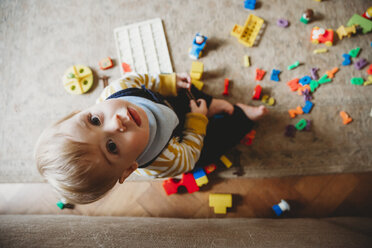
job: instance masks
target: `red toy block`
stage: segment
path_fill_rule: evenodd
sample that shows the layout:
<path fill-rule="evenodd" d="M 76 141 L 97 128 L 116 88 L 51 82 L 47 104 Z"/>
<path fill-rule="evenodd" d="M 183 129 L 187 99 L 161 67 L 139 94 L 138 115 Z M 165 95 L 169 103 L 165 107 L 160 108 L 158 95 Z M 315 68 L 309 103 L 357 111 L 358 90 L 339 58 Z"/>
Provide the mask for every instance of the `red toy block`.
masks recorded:
<path fill-rule="evenodd" d="M 292 81 L 287 82 L 287 84 L 291 89 L 292 91 L 296 91 L 298 89 L 299 85 L 299 78 L 295 78 L 295 79 L 290 80 Z"/>
<path fill-rule="evenodd" d="M 101 70 L 105 70 L 113 67 L 113 63 L 110 57 L 108 57 L 103 59 L 99 62 L 99 66 Z"/>
<path fill-rule="evenodd" d="M 255 79 L 258 81 L 261 81 L 263 78 L 266 72 L 267 71 L 262 70 L 257 68 L 256 71 L 256 75 Z"/>
<path fill-rule="evenodd" d="M 372 64 L 367 68 L 367 71 L 366 69 L 367 74 L 372 75 Z"/>
<path fill-rule="evenodd" d="M 206 166 L 205 165 L 204 169 L 206 173 L 206 174 L 210 174 L 211 172 L 215 171 L 217 167 L 216 166 L 215 164 L 211 164 Z"/>
<path fill-rule="evenodd" d="M 222 93 L 224 96 L 228 96 L 229 95 L 228 91 L 229 83 L 229 79 L 227 78 L 225 78 L 224 85 L 224 92 Z"/>
<path fill-rule="evenodd" d="M 186 187 L 187 191 L 190 193 L 192 193 L 199 190 L 199 188 L 196 183 L 192 173 L 184 173 L 181 180 L 173 178 L 170 178 L 163 181 L 163 187 L 167 195 L 171 195 L 172 194 L 177 193 L 178 189 L 179 186 L 183 186 Z"/>
<path fill-rule="evenodd" d="M 131 72 L 132 70 L 129 64 L 127 64 L 123 62 L 122 64 L 122 68 L 124 72 Z"/>
<path fill-rule="evenodd" d="M 255 100 L 260 100 L 262 89 L 262 88 L 259 84 L 257 85 L 256 86 L 254 90 L 252 99 Z"/>

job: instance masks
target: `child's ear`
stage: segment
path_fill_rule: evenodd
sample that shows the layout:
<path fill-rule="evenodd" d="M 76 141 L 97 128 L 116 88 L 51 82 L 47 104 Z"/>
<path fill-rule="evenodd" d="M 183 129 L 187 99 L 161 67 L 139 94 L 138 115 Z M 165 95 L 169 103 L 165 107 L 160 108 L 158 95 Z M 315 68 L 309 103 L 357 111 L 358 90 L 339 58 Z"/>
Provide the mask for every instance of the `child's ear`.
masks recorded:
<path fill-rule="evenodd" d="M 119 179 L 119 183 L 122 184 L 128 176 L 134 172 L 138 167 L 138 163 L 135 161 L 134 161 L 131 166 L 124 170 L 123 173 Z"/>

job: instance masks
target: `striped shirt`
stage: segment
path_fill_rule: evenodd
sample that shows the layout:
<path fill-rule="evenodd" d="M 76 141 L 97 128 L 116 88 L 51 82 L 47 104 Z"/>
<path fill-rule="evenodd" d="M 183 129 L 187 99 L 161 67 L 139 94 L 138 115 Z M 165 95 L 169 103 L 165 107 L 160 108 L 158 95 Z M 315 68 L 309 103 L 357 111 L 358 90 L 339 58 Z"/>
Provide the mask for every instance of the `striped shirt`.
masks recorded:
<path fill-rule="evenodd" d="M 187 113 L 183 133 L 183 138 L 181 143 L 178 137 L 173 137 L 169 142 L 167 146 L 154 162 L 145 168 L 140 168 L 135 171 L 136 174 L 153 178 L 163 178 L 176 176 L 189 171 L 193 169 L 200 155 L 203 144 L 203 140 L 206 133 L 206 127 L 208 123 L 207 117 L 201 114 L 195 113 Z M 96 102 L 98 103 L 103 101 L 112 94 L 121 90 L 133 87 L 140 88 L 142 84 L 148 89 L 161 94 L 166 97 L 169 96 L 177 96 L 176 79 L 176 74 L 161 74 L 155 77 L 145 74 L 128 73 L 122 78 L 111 83 L 105 88 Z"/>

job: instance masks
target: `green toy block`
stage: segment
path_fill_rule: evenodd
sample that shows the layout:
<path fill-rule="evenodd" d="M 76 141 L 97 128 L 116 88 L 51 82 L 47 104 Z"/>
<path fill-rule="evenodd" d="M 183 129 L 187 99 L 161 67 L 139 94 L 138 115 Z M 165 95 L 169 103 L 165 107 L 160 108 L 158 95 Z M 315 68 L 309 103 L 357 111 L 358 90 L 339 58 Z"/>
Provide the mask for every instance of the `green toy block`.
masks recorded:
<path fill-rule="evenodd" d="M 326 74 L 322 76 L 318 81 L 319 84 L 322 84 L 327 83 L 333 81 L 329 78 L 326 78 L 329 76 Z"/>
<path fill-rule="evenodd" d="M 347 26 L 351 26 L 355 24 L 355 25 L 359 25 L 362 29 L 363 34 L 365 34 L 371 31 L 372 29 L 372 21 L 369 20 L 357 14 L 354 14 L 349 20 L 347 24 Z"/>
<path fill-rule="evenodd" d="M 356 58 L 358 55 L 360 51 L 360 47 L 356 47 L 358 48 L 352 49 L 349 53 L 349 55 L 354 58 Z"/>
<path fill-rule="evenodd" d="M 311 92 L 314 92 L 315 89 L 319 87 L 320 83 L 319 85 L 318 81 L 314 80 L 311 80 L 310 84 L 310 88 Z"/>
<path fill-rule="evenodd" d="M 65 205 L 62 201 L 57 202 L 56 204 L 61 210 L 64 209 Z"/>
<path fill-rule="evenodd" d="M 302 130 L 306 127 L 307 123 L 308 122 L 304 119 L 301 119 L 295 126 L 296 129 L 300 131 L 301 130 Z"/>
<path fill-rule="evenodd" d="M 353 77 L 355 78 L 351 78 L 351 84 L 356 85 L 363 85 L 364 81 L 364 79 L 363 78 L 359 78 Z"/>
<path fill-rule="evenodd" d="M 300 62 L 299 64 L 299 61 L 296 61 L 295 63 L 287 67 L 289 68 L 286 69 L 291 70 L 299 66 Z"/>

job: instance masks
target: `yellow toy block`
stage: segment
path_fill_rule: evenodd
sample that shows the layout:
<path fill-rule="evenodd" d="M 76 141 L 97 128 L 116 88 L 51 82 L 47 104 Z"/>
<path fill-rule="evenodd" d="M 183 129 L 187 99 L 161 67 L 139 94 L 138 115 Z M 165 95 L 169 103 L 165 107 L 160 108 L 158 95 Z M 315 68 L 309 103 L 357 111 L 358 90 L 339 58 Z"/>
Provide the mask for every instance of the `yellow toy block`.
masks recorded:
<path fill-rule="evenodd" d="M 336 34 L 337 33 L 340 40 L 341 40 L 346 36 L 350 38 L 352 34 L 356 34 L 356 25 L 353 25 L 349 27 L 345 27 L 342 25 L 336 30 Z"/>
<path fill-rule="evenodd" d="M 315 54 L 316 54 L 328 52 L 328 49 L 327 48 L 323 48 L 321 49 L 317 49 L 312 52 Z"/>
<path fill-rule="evenodd" d="M 85 66 L 81 65 L 75 65 L 70 67 L 66 70 L 66 71 L 63 77 L 63 84 L 66 91 L 72 94 L 82 94 L 87 92 L 92 87 L 93 83 L 93 75 L 91 69 Z"/>
<path fill-rule="evenodd" d="M 229 207 L 231 208 L 232 206 L 232 195 L 230 194 L 209 194 L 209 205 L 210 207 L 214 207 L 214 213 L 219 214 L 226 214 L 227 210 L 226 208 Z"/>
<path fill-rule="evenodd" d="M 191 82 L 198 90 L 202 90 L 202 89 L 204 85 L 204 83 L 195 79 L 193 79 L 192 77 Z"/>
<path fill-rule="evenodd" d="M 264 20 L 263 19 L 252 14 L 250 14 L 247 19 L 244 26 L 241 26 L 237 24 L 234 25 L 233 29 L 230 34 L 238 38 L 238 41 L 246 46 L 251 47 L 253 46 L 257 36 L 264 22 Z"/>
<path fill-rule="evenodd" d="M 190 75 L 192 79 L 200 80 L 202 76 L 204 67 L 203 63 L 199 62 L 192 62 L 191 71 L 190 70 Z"/>
<path fill-rule="evenodd" d="M 195 179 L 196 184 L 200 187 L 203 185 L 207 184 L 209 182 L 207 176 L 202 176 L 204 177 L 201 177 L 197 179 Z"/>
<path fill-rule="evenodd" d="M 220 159 L 228 169 L 229 168 L 232 166 L 232 162 L 224 155 L 223 154 L 220 158 Z"/>
<path fill-rule="evenodd" d="M 244 65 L 245 67 L 249 67 L 250 65 L 249 56 L 245 55 L 244 58 Z"/>

